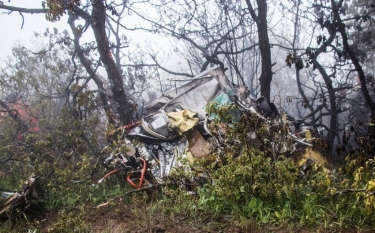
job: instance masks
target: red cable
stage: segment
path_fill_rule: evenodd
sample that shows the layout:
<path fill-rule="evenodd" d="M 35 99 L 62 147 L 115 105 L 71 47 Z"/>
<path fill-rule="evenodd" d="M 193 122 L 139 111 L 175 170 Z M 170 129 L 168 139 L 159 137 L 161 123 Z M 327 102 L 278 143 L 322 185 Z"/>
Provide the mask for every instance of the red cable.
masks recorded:
<path fill-rule="evenodd" d="M 141 177 L 140 180 L 139 185 L 136 185 L 130 178 L 132 174 L 132 173 L 131 171 L 127 177 L 127 180 L 130 185 L 134 188 L 139 189 L 141 189 L 143 185 L 145 173 L 146 173 L 146 161 L 142 158 L 140 159 L 143 161 L 143 165 L 141 173 Z"/>
<path fill-rule="evenodd" d="M 122 126 L 113 130 L 109 132 L 108 131 L 107 139 L 108 141 L 110 136 L 111 137 L 122 130 L 126 129 L 124 130 L 127 132 L 131 129 L 137 126 L 142 122 L 140 121 L 139 121 L 126 125 Z"/>
<path fill-rule="evenodd" d="M 115 173 L 119 172 L 121 170 L 118 169 L 114 169 L 116 170 L 113 170 L 107 173 L 102 179 L 98 181 L 98 185 L 100 183 L 105 179 Z"/>
<path fill-rule="evenodd" d="M 133 182 L 132 181 L 130 178 L 132 173 L 131 171 L 127 177 L 127 180 L 130 185 L 134 188 L 136 189 L 139 187 Z"/>
<path fill-rule="evenodd" d="M 141 177 L 139 185 L 139 189 L 141 189 L 144 181 L 144 178 L 146 170 L 146 162 L 142 157 L 141 159 L 143 162 L 143 166 L 142 170 Z"/>
<path fill-rule="evenodd" d="M 134 123 L 123 126 L 123 129 L 124 127 L 126 131 L 127 131 L 137 126 L 142 122 L 140 121 L 136 121 L 138 122 L 134 122 Z"/>

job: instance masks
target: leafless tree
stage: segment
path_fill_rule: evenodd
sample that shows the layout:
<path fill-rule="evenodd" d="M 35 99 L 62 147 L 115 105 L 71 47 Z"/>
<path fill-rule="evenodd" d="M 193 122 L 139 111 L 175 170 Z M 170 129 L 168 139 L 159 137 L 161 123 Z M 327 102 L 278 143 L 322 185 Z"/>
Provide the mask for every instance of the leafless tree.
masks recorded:
<path fill-rule="evenodd" d="M 151 55 L 152 59 L 161 69 L 175 75 L 183 75 L 187 77 L 192 77 L 194 73 L 205 70 L 211 64 L 216 64 L 221 66 L 225 70 L 229 68 L 233 83 L 246 84 L 251 83 L 251 88 L 256 75 L 253 68 L 253 72 L 245 71 L 252 62 L 256 63 L 260 59 L 255 59 L 258 53 L 257 48 L 258 43 L 254 38 L 254 22 L 248 17 L 248 13 L 244 12 L 245 5 L 228 1 L 189 1 L 166 1 L 162 4 L 157 1 L 151 1 L 150 5 L 155 11 L 151 17 L 149 12 L 132 11 L 133 14 L 138 16 L 144 23 L 144 26 L 134 26 L 131 30 L 142 30 L 154 33 L 158 33 L 175 39 L 179 51 L 186 60 L 186 63 L 190 70 L 184 73 L 173 72 L 161 66 L 155 55 Z M 249 77 L 244 76 L 245 73 Z"/>

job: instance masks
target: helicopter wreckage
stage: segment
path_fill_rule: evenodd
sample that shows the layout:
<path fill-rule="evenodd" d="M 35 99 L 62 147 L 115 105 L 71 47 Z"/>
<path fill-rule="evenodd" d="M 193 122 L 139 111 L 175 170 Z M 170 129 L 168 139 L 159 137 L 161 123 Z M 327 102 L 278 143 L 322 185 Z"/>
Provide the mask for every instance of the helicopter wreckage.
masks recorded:
<path fill-rule="evenodd" d="M 190 174 L 183 183 L 187 185 L 198 184 L 209 177 L 205 169 L 195 162 L 200 160 L 215 157 L 216 162 L 224 154 L 221 148 L 227 144 L 226 136 L 229 125 L 222 123 L 220 117 L 207 111 L 207 106 L 214 103 L 218 106 L 235 106 L 233 114 L 238 122 L 242 125 L 242 132 L 248 145 L 264 151 L 275 160 L 281 154 L 294 158 L 296 165 L 303 172 L 314 163 L 320 163 L 328 172 L 329 168 L 327 160 L 315 149 L 313 141 L 319 139 L 314 137 L 312 129 L 304 128 L 292 133 L 289 127 L 295 120 L 285 114 L 280 114 L 274 104 L 262 97 L 255 100 L 251 98 L 246 86 L 238 86 L 231 84 L 219 66 L 215 66 L 199 74 L 180 87 L 170 90 L 150 103 L 147 108 L 151 113 L 135 123 L 121 127 L 109 133 L 109 137 L 113 140 L 116 135 L 120 135 L 119 139 L 125 146 L 125 150 L 114 149 L 102 163 L 109 171 L 98 183 L 115 173 L 125 172 L 129 184 L 136 189 L 163 183 L 175 169 L 183 169 Z M 234 140 L 232 157 L 238 155 L 242 147 L 239 141 Z"/>

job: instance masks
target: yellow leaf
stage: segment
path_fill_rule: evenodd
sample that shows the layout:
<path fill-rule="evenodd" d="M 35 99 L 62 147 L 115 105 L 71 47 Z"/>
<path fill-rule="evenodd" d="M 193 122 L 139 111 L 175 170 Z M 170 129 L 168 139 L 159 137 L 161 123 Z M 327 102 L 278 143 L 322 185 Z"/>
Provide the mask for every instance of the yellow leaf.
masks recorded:
<path fill-rule="evenodd" d="M 367 186 L 366 191 L 375 191 L 375 181 L 374 180 L 370 180 L 370 182 L 369 180 Z"/>

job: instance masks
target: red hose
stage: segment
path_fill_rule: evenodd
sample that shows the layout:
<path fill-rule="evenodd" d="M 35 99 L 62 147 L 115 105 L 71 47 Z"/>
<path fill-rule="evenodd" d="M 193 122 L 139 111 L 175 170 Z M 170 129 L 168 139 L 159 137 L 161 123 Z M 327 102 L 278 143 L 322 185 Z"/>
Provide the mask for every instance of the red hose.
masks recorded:
<path fill-rule="evenodd" d="M 130 178 L 132 173 L 131 171 L 127 177 L 127 180 L 130 185 L 134 188 L 137 189 L 138 187 Z"/>
<path fill-rule="evenodd" d="M 112 136 L 116 133 L 122 131 L 124 128 L 127 132 L 128 131 L 133 128 L 137 126 L 142 122 L 140 121 L 139 121 L 126 125 L 119 127 L 113 130 L 108 133 L 108 136 Z"/>
<path fill-rule="evenodd" d="M 117 169 L 114 169 L 116 170 L 113 170 L 109 172 L 101 179 L 97 182 L 99 184 L 105 179 L 115 173 L 119 172 L 121 170 Z"/>
<path fill-rule="evenodd" d="M 141 173 L 141 177 L 139 183 L 139 185 L 135 184 L 131 179 L 132 172 L 131 171 L 127 177 L 127 180 L 130 185 L 134 188 L 139 189 L 141 189 L 143 185 L 145 173 L 146 173 L 146 161 L 142 158 L 140 159 L 143 161 L 143 165 Z"/>
<path fill-rule="evenodd" d="M 133 128 L 137 126 L 142 122 L 140 121 L 136 121 L 138 122 L 134 122 L 134 123 L 123 126 L 123 129 L 124 127 L 126 131 L 128 131 Z"/>
<path fill-rule="evenodd" d="M 139 184 L 139 189 L 141 189 L 143 185 L 145 173 L 146 171 L 146 162 L 142 157 L 141 159 L 143 162 L 143 166 L 142 170 L 141 177 Z"/>

